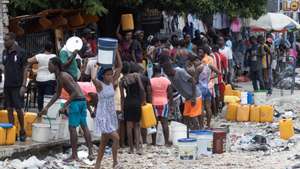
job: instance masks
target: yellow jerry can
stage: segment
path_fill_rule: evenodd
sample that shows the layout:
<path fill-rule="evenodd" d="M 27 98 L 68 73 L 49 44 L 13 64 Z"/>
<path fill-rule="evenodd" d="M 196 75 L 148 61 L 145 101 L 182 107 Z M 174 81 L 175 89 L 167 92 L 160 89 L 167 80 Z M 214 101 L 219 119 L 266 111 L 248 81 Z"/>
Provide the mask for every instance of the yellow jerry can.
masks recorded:
<path fill-rule="evenodd" d="M 239 106 L 239 104 L 235 103 L 230 103 L 227 105 L 226 120 L 231 121 L 236 121 L 237 117 L 237 110 Z"/>
<path fill-rule="evenodd" d="M 141 127 L 144 128 L 149 128 L 155 126 L 157 123 L 155 115 L 152 104 L 147 103 L 146 105 L 142 106 L 142 110 L 141 123 Z"/>
<path fill-rule="evenodd" d="M 26 111 L 24 118 L 24 122 L 25 120 L 24 125 L 26 133 L 27 136 L 30 137 L 32 136 L 32 125 L 35 121 L 37 118 L 37 113 L 27 112 Z"/>
<path fill-rule="evenodd" d="M 0 145 L 5 145 L 6 141 L 6 129 L 0 127 Z"/>
<path fill-rule="evenodd" d="M 16 131 L 17 133 L 16 128 L 14 125 L 12 128 L 6 129 L 6 143 L 5 141 L 6 145 L 11 145 L 15 144 L 16 140 Z"/>
<path fill-rule="evenodd" d="M 237 111 L 237 121 L 241 122 L 245 122 L 249 121 L 249 117 L 250 107 L 249 105 L 239 105 Z"/>
<path fill-rule="evenodd" d="M 273 106 L 269 105 L 263 105 L 261 106 L 260 107 L 260 118 L 261 122 L 273 122 L 273 117 L 274 111 Z"/>
<path fill-rule="evenodd" d="M 253 122 L 260 122 L 260 106 L 252 105 L 250 108 L 250 121 Z"/>
<path fill-rule="evenodd" d="M 293 123 L 292 119 L 282 119 L 282 121 L 281 119 L 279 123 L 280 137 L 282 139 L 287 140 L 291 137 L 294 136 L 294 130 Z"/>

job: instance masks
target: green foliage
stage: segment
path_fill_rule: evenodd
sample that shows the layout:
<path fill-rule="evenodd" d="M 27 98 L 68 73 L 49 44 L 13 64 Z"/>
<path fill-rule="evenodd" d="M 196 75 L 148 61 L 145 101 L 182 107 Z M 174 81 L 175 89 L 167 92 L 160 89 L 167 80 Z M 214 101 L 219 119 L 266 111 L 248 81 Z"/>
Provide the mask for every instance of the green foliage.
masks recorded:
<path fill-rule="evenodd" d="M 81 8 L 85 9 L 86 13 L 101 15 L 107 13 L 111 9 L 115 7 L 122 6 L 128 6 L 146 8 L 158 8 L 162 10 L 184 12 L 192 12 L 197 14 L 203 17 L 210 15 L 218 11 L 223 11 L 227 13 L 232 17 L 236 16 L 247 17 L 252 17 L 256 18 L 263 14 L 266 8 L 267 0 L 10 0 L 9 8 L 9 12 L 13 15 L 28 14 L 33 14 L 42 10 L 53 8 L 63 8 L 67 9 L 74 8 L 74 9 Z"/>

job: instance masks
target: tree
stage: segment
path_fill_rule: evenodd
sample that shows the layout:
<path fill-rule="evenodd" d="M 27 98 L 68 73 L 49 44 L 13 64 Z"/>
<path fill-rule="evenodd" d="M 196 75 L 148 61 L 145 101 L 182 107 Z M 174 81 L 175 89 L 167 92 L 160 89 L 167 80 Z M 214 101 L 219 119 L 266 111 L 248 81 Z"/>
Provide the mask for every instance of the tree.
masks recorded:
<path fill-rule="evenodd" d="M 107 12 L 111 9 L 115 7 L 122 6 L 128 6 L 142 8 L 158 8 L 162 10 L 170 11 L 185 12 L 192 12 L 200 16 L 204 17 L 209 16 L 216 12 L 221 11 L 226 12 L 230 16 L 252 17 L 256 18 L 263 14 L 265 11 L 267 3 L 267 0 L 10 0 L 9 9 L 10 14 L 14 16 L 22 14 L 33 14 L 45 9 L 58 8 L 70 9 L 71 8 L 75 9 L 79 8 L 83 8 L 87 13 L 101 15 Z"/>

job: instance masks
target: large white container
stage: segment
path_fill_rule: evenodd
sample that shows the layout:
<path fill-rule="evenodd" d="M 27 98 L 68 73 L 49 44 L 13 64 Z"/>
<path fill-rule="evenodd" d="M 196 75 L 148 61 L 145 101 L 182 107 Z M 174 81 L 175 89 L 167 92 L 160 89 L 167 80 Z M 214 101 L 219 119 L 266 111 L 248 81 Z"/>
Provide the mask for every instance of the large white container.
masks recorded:
<path fill-rule="evenodd" d="M 241 92 L 241 104 L 248 104 L 248 92 Z"/>
<path fill-rule="evenodd" d="M 51 141 L 53 139 L 62 139 L 64 136 L 62 130 L 64 130 L 65 124 L 66 126 L 65 122 L 62 121 L 61 118 L 55 118 L 43 117 L 42 122 L 42 123 L 47 124 L 49 124 L 51 127 L 51 132 L 50 137 Z"/>
<path fill-rule="evenodd" d="M 260 92 L 254 92 L 254 104 L 257 105 L 265 105 L 267 101 L 267 92 L 263 91 L 258 91 Z"/>
<path fill-rule="evenodd" d="M 48 124 L 38 123 L 34 123 L 32 126 L 32 140 L 36 142 L 38 142 L 45 143 L 49 141 L 49 137 L 51 133 L 50 129 L 50 125 Z"/>
<path fill-rule="evenodd" d="M 57 118 L 59 115 L 59 110 L 63 107 L 65 102 L 67 101 L 63 99 L 58 99 L 48 110 L 47 116 L 51 118 Z M 50 101 L 52 97 L 53 96 L 45 96 L 44 101 L 44 106 L 46 106 Z"/>
<path fill-rule="evenodd" d="M 195 130 L 190 132 L 190 137 L 198 139 L 197 140 L 197 149 L 196 158 L 199 159 L 202 157 L 207 156 L 211 156 L 213 152 L 212 150 L 213 148 L 213 133 L 212 131 L 204 130 Z"/>
<path fill-rule="evenodd" d="M 178 145 L 178 139 L 182 138 L 186 138 L 187 136 L 187 126 L 183 124 L 178 122 L 172 121 L 170 125 L 170 134 L 169 141 L 173 143 L 173 145 Z"/>
<path fill-rule="evenodd" d="M 179 151 L 178 158 L 181 160 L 195 160 L 196 158 L 197 143 L 197 139 L 193 138 L 183 138 L 178 140 L 178 145 Z"/>

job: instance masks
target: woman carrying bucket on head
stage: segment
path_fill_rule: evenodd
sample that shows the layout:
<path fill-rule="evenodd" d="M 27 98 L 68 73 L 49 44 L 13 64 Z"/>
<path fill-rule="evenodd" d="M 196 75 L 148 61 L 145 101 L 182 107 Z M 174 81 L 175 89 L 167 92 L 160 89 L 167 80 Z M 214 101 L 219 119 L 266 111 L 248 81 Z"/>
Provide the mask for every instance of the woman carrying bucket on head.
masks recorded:
<path fill-rule="evenodd" d="M 92 81 L 96 88 L 98 95 L 98 102 L 97 106 L 95 122 L 97 133 L 102 133 L 101 138 L 98 155 L 95 167 L 95 169 L 100 169 L 106 145 L 111 138 L 113 141 L 112 151 L 113 157 L 113 167 L 116 167 L 118 165 L 117 156 L 117 150 L 119 146 L 118 124 L 118 120 L 117 115 L 115 109 L 115 103 L 114 99 L 115 93 L 116 83 L 118 80 L 122 68 L 122 64 L 119 52 L 116 52 L 116 59 L 115 68 L 106 68 L 102 67 L 99 71 L 97 79 L 98 67 L 97 64 L 92 72 Z"/>

